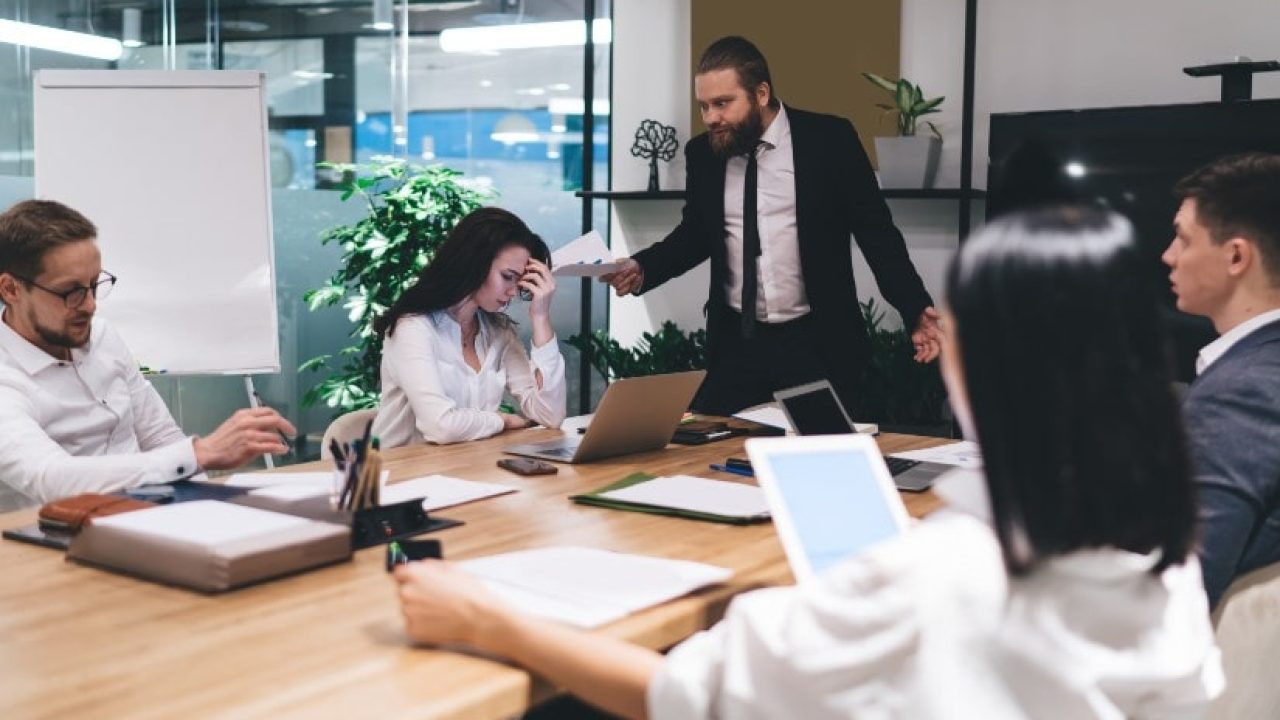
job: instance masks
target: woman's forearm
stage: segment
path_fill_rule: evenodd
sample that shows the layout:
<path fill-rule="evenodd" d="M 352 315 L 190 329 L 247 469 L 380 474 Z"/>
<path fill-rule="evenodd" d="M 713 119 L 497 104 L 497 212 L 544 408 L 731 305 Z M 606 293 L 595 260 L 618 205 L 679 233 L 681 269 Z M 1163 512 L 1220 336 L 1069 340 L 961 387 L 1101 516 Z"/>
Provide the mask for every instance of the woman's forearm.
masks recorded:
<path fill-rule="evenodd" d="M 663 661 L 661 654 L 632 644 L 599 635 L 584 632 L 509 611 L 502 611 L 494 615 L 478 632 L 475 642 L 477 647 L 509 658 L 586 701 L 611 713 L 628 718 L 646 718 L 646 689 Z"/>

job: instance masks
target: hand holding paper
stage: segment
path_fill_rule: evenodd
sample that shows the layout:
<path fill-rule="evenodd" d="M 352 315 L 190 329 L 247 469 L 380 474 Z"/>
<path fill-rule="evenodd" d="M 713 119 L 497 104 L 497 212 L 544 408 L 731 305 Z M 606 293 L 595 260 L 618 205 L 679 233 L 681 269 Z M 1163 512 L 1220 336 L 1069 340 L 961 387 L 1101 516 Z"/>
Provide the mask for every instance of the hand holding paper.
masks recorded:
<path fill-rule="evenodd" d="M 553 274 L 559 276 L 595 277 L 615 272 L 620 269 L 620 265 L 611 252 L 598 232 L 594 230 L 570 242 L 552 253 Z"/>

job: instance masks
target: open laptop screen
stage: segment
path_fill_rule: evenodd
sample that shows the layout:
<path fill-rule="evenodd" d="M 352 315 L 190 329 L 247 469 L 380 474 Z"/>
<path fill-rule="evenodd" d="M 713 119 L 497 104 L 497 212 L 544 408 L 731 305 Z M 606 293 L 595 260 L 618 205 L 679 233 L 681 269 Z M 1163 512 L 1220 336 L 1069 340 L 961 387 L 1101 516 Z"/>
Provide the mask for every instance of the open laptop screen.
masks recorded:
<path fill-rule="evenodd" d="M 901 533 L 900 519 L 887 501 L 866 451 L 856 448 L 768 453 L 773 483 L 789 518 L 789 525 L 813 573 L 819 573 L 870 546 Z"/>
<path fill-rule="evenodd" d="M 828 383 L 817 383 L 780 394 L 775 395 L 783 406 L 797 433 L 801 435 L 824 435 L 853 433 L 855 429 L 851 425 L 837 397 Z"/>

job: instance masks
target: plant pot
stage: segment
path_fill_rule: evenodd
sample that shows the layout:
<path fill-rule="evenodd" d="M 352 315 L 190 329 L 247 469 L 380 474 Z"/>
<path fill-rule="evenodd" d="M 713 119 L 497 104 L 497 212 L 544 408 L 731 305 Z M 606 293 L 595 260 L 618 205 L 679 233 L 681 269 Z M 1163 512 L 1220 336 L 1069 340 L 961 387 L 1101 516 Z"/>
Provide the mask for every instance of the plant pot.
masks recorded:
<path fill-rule="evenodd" d="M 920 135 L 896 137 L 876 137 L 875 141 L 879 170 L 880 185 L 884 188 L 932 188 L 935 182 L 940 159 L 941 141 L 936 137 Z"/>

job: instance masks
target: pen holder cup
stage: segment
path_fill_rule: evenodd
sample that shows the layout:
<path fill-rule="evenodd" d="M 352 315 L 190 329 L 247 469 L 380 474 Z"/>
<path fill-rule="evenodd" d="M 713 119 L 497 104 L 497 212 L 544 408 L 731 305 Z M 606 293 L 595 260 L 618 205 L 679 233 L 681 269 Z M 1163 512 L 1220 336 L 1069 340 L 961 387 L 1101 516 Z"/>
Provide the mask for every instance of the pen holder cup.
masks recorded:
<path fill-rule="evenodd" d="M 357 550 L 411 537 L 424 533 L 460 525 L 460 521 L 431 516 L 425 511 L 420 498 L 393 504 L 369 508 L 349 513 L 352 532 L 352 547 Z"/>

